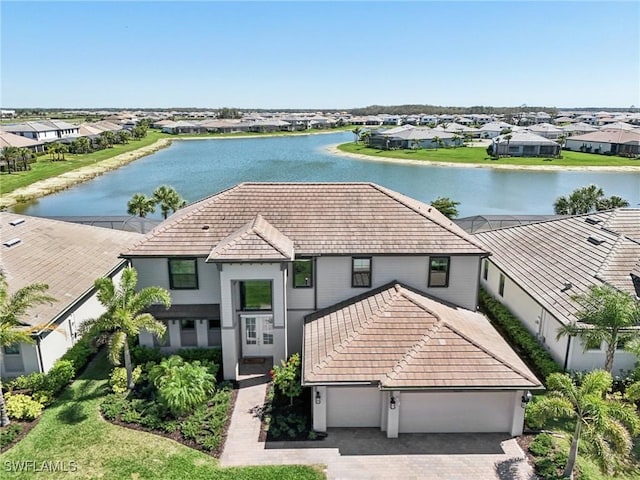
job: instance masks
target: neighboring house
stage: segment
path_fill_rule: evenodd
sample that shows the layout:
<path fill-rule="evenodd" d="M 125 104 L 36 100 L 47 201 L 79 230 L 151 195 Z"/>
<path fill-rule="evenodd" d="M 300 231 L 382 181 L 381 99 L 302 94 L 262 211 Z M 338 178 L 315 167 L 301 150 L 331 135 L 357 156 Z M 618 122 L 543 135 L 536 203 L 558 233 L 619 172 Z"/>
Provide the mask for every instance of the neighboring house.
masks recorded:
<path fill-rule="evenodd" d="M 556 139 L 564 134 L 564 130 L 558 127 L 548 123 L 539 123 L 526 128 L 528 131 L 546 138 L 552 139 Z"/>
<path fill-rule="evenodd" d="M 492 144 L 494 155 L 505 155 L 517 157 L 537 157 L 541 156 L 550 157 L 558 155 L 560 150 L 560 146 L 557 142 L 533 133 L 524 131 L 519 131 L 504 135 L 500 135 L 494 138 Z"/>
<path fill-rule="evenodd" d="M 11 133 L 6 131 L 0 131 L 0 148 L 9 147 L 23 148 L 27 148 L 34 152 L 40 152 L 44 151 L 44 142 L 37 141 L 30 138 Z"/>
<path fill-rule="evenodd" d="M 179 120 L 170 124 L 167 124 L 161 128 L 163 133 L 178 134 L 187 134 L 202 133 L 206 133 L 207 128 L 202 126 L 197 122 L 192 122 L 183 120 Z"/>
<path fill-rule="evenodd" d="M 40 121 L 27 122 L 3 126 L 2 129 L 5 131 L 41 142 L 50 142 L 70 138 L 76 138 L 79 134 L 79 127 L 61 120 L 38 120 Z"/>
<path fill-rule="evenodd" d="M 598 128 L 582 122 L 565 125 L 560 127 L 566 135 L 578 135 L 598 131 Z"/>
<path fill-rule="evenodd" d="M 566 141 L 565 149 L 593 153 L 607 153 L 619 155 L 627 155 L 636 156 L 640 155 L 640 133 L 634 130 L 612 129 L 614 130 L 605 130 L 569 137 Z"/>
<path fill-rule="evenodd" d="M 580 339 L 569 337 L 556 338 L 559 326 L 577 321 L 576 314 L 580 306 L 570 298 L 574 295 L 586 293 L 591 286 L 607 284 L 638 297 L 640 293 L 640 209 L 629 208 L 606 211 L 484 232 L 472 236 L 493 254 L 483 264 L 481 279 L 482 286 L 492 295 L 508 307 L 537 338 L 563 368 L 570 370 L 590 370 L 603 367 L 605 360 L 605 345 L 592 345 L 585 351 Z M 633 368 L 636 360 L 634 355 L 619 349 L 616 354 L 614 367 L 615 373 Z"/>
<path fill-rule="evenodd" d="M 514 131 L 518 129 L 518 127 L 507 123 L 499 121 L 501 122 L 493 122 L 487 123 L 481 126 L 478 130 L 482 138 L 493 138 L 501 134 L 504 130 Z"/>
<path fill-rule="evenodd" d="M 186 346 L 222 347 L 224 379 L 240 379 L 242 365 L 256 357 L 277 363 L 302 350 L 304 385 L 313 386 L 314 426 L 320 431 L 333 426 L 363 426 L 383 428 L 390 437 L 408 431 L 492 431 L 519 434 L 522 429 L 522 398 L 528 390 L 542 387 L 540 383 L 476 309 L 481 259 L 489 252 L 431 206 L 375 184 L 361 183 L 244 183 L 180 209 L 124 254 L 138 271 L 140 288 L 155 285 L 170 289 L 173 302 L 169 310 L 153 307 L 150 311 L 167 324 L 169 336 L 158 343 L 147 332 L 140 335 L 141 344 L 170 350 Z"/>
<path fill-rule="evenodd" d="M 144 237 L 139 234 L 2 212 L 0 216 L 0 264 L 11 293 L 32 283 L 46 283 L 49 287 L 47 293 L 57 300 L 53 303 L 36 306 L 28 311 L 28 316 L 23 319 L 25 326 L 33 329 L 34 344 L 21 344 L 3 348 L 0 354 L 0 376 L 14 376 L 36 372 L 45 372 L 77 341 L 80 326 L 85 320 L 99 316 L 104 310 L 97 298 L 93 286 L 95 279 L 106 276 L 118 279 L 127 262 L 119 257 L 119 253 Z"/>
<path fill-rule="evenodd" d="M 463 139 L 461 135 L 434 128 L 422 127 L 415 127 L 411 125 L 403 125 L 403 126 L 382 130 L 372 131 L 368 141 L 368 145 L 374 148 L 389 149 L 408 149 L 415 148 L 415 144 L 419 144 L 420 148 L 438 148 L 444 146 L 458 146 L 463 143 Z M 433 141 L 440 138 L 441 145 Z"/>

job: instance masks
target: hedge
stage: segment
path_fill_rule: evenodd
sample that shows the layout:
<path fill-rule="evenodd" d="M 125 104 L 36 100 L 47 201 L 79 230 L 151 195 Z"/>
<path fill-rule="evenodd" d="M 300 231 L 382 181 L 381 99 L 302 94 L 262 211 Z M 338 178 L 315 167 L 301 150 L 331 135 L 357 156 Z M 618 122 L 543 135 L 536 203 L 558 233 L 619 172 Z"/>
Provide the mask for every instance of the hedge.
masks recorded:
<path fill-rule="evenodd" d="M 480 289 L 479 301 L 481 310 L 486 314 L 494 325 L 539 378 L 545 381 L 548 375 L 557 372 L 562 372 L 562 368 L 541 345 L 535 337 L 528 331 L 517 317 L 506 307 L 490 295 L 484 289 Z"/>

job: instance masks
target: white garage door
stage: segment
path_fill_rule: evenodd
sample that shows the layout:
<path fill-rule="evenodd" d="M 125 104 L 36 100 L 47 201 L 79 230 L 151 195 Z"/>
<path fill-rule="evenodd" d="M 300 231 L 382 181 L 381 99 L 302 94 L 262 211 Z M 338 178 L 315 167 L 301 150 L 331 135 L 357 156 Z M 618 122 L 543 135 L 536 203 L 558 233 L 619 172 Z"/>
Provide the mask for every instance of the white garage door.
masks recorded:
<path fill-rule="evenodd" d="M 436 392 L 403 392 L 401 395 L 399 433 L 415 433 L 419 432 L 430 433 L 482 432 L 510 432 L 516 392 L 460 392 L 456 393 Z"/>
<path fill-rule="evenodd" d="M 327 427 L 379 427 L 381 414 L 381 399 L 382 393 L 375 387 L 327 387 Z"/>

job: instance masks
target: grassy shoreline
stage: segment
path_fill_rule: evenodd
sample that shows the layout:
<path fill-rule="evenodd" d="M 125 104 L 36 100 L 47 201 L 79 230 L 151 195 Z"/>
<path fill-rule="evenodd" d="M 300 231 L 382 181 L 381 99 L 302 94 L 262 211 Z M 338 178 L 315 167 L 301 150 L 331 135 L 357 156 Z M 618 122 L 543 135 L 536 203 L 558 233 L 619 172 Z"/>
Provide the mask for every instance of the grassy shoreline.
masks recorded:
<path fill-rule="evenodd" d="M 335 154 L 349 156 L 360 159 L 434 165 L 445 166 L 499 168 L 529 170 L 584 170 L 611 171 L 640 171 L 640 160 L 568 151 L 562 151 L 562 159 L 508 157 L 493 161 L 482 147 L 469 147 L 430 149 L 412 150 L 381 150 L 350 142 L 331 147 L 329 151 Z"/>

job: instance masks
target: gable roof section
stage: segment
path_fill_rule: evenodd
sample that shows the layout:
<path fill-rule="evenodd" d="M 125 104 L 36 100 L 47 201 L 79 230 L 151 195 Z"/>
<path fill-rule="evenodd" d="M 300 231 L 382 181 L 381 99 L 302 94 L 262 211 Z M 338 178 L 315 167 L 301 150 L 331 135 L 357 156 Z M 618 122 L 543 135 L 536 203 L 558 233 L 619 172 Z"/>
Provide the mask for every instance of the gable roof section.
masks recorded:
<path fill-rule="evenodd" d="M 44 283 L 49 285 L 48 294 L 58 300 L 52 304 L 44 304 L 30 309 L 24 320 L 31 325 L 38 325 L 55 320 L 56 316 L 70 307 L 81 297 L 92 289 L 95 280 L 110 273 L 125 262 L 118 256 L 121 251 L 144 236 L 140 234 L 15 214 L 0 212 L 0 237 L 3 243 L 0 247 L 1 266 L 11 293 L 31 283 Z M 10 247 L 4 245 L 8 240 L 17 238 L 21 241 Z M 26 221 L 15 225 L 9 224 L 21 219 Z"/>
<path fill-rule="evenodd" d="M 640 225 L 640 209 L 622 209 L 569 217 L 545 222 L 511 227 L 478 233 L 473 236 L 492 253 L 491 261 L 534 299 L 561 322 L 566 323 L 576 321 L 575 313 L 580 307 L 571 300 L 572 295 L 587 292 L 592 285 L 599 285 L 604 282 L 633 295 L 637 294 L 631 276 L 634 266 L 640 259 L 640 242 L 628 236 L 612 231 L 617 225 L 633 234 Z M 562 291 L 565 284 L 571 284 L 571 288 Z"/>
<path fill-rule="evenodd" d="M 224 240 L 259 215 L 270 225 L 293 242 L 297 255 L 404 254 L 458 254 L 482 255 L 488 253 L 465 232 L 430 206 L 371 183 L 243 183 L 181 209 L 151 232 L 145 239 L 123 254 L 128 257 L 190 255 L 206 257 Z"/>
<path fill-rule="evenodd" d="M 0 147 L 10 147 L 25 148 L 37 146 L 43 143 L 30 138 L 19 135 L 6 131 L 0 131 Z"/>
<path fill-rule="evenodd" d="M 303 379 L 306 384 L 354 383 L 359 382 L 379 384 L 381 388 L 398 389 L 502 389 L 541 388 L 540 382 L 481 314 L 444 304 L 396 282 L 392 283 L 307 317 L 304 327 L 304 348 Z"/>
<path fill-rule="evenodd" d="M 261 260 L 259 261 L 290 261 L 294 259 L 294 249 L 293 242 L 270 224 L 260 214 L 216 245 L 208 256 L 207 261 L 220 262 Z"/>

